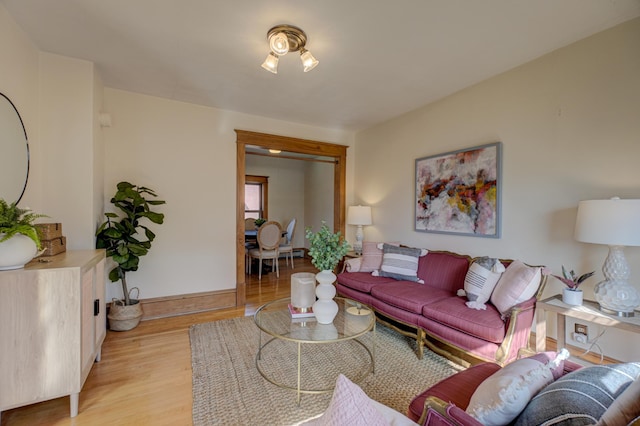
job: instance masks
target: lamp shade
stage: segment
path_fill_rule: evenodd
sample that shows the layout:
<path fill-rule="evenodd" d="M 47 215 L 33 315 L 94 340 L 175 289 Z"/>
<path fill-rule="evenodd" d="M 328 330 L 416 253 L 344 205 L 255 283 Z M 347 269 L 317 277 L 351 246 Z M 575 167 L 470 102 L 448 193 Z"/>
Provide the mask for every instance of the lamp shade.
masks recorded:
<path fill-rule="evenodd" d="M 620 199 L 615 197 L 607 200 L 588 200 L 579 202 L 574 235 L 576 240 L 588 243 L 603 244 L 613 246 L 640 246 L 640 199 Z"/>
<path fill-rule="evenodd" d="M 347 219 L 347 224 L 352 225 L 371 225 L 372 223 L 371 206 L 358 206 L 351 206 L 348 208 Z"/>

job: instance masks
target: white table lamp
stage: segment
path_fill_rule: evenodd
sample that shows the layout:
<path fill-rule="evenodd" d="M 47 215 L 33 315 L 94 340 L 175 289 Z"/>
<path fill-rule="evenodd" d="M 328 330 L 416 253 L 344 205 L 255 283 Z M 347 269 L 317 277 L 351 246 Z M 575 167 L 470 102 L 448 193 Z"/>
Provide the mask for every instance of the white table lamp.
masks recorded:
<path fill-rule="evenodd" d="M 362 254 L 363 228 L 364 225 L 371 225 L 372 223 L 371 206 L 359 206 L 351 206 L 348 208 L 347 219 L 347 224 L 357 226 L 356 235 L 356 241 L 354 245 L 354 250 L 358 255 Z"/>
<path fill-rule="evenodd" d="M 640 303 L 640 294 L 628 281 L 630 274 L 630 269 L 623 252 L 624 246 L 640 246 L 640 199 L 629 199 L 625 200 L 615 197 L 608 200 L 588 200 L 579 202 L 575 230 L 575 237 L 578 241 L 597 244 L 605 244 L 609 246 L 609 252 L 602 269 L 605 279 L 595 286 L 595 296 L 603 312 L 623 317 L 629 317 L 634 315 L 634 310 Z"/>

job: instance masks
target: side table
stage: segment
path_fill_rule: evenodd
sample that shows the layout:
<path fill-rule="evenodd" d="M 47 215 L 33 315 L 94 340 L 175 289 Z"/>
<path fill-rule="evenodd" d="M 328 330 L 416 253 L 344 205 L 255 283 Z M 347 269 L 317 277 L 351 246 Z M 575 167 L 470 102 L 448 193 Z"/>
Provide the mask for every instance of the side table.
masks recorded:
<path fill-rule="evenodd" d="M 546 312 L 555 312 L 557 316 L 557 347 L 561 348 L 565 346 L 566 324 L 566 317 L 574 318 L 593 323 L 640 334 L 640 311 L 635 310 L 635 317 L 620 317 L 606 314 L 600 311 L 598 303 L 594 301 L 585 300 L 581 306 L 574 306 L 563 303 L 561 295 L 555 295 L 536 303 L 536 351 L 540 352 L 546 350 Z"/>

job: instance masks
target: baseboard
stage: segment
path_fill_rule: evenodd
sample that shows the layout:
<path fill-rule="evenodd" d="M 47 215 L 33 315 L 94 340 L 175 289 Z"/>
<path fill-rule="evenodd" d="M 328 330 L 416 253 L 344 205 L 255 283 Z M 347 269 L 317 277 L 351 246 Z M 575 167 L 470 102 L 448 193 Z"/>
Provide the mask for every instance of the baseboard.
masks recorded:
<path fill-rule="evenodd" d="M 235 307 L 236 303 L 236 289 L 223 290 L 155 298 L 141 300 L 143 311 L 142 321 L 146 320 L 170 317 L 227 308 Z"/>
<path fill-rule="evenodd" d="M 571 356 L 587 362 L 591 364 L 610 364 L 619 363 L 622 362 L 616 359 L 603 355 L 602 361 L 599 354 L 591 352 L 584 354 L 585 350 L 582 348 L 567 344 L 564 346 L 570 351 Z M 553 351 L 557 351 L 557 341 L 550 337 L 546 337 L 546 350 Z M 531 348 L 535 348 L 535 333 L 532 332 L 530 340 L 529 340 Z"/>

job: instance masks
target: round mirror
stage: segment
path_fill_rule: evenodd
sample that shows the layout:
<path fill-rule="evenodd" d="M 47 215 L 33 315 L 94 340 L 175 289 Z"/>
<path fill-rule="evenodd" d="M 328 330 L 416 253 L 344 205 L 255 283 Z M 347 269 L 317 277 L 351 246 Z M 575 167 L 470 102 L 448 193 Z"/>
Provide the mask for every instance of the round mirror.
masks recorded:
<path fill-rule="evenodd" d="M 13 202 L 17 202 L 21 199 L 26 187 L 29 169 L 29 150 L 26 132 L 21 118 L 17 110 L 14 105 L 4 94 L 0 93 L 0 149 L 2 161 L 0 165 L 0 197 L 9 203 Z"/>

